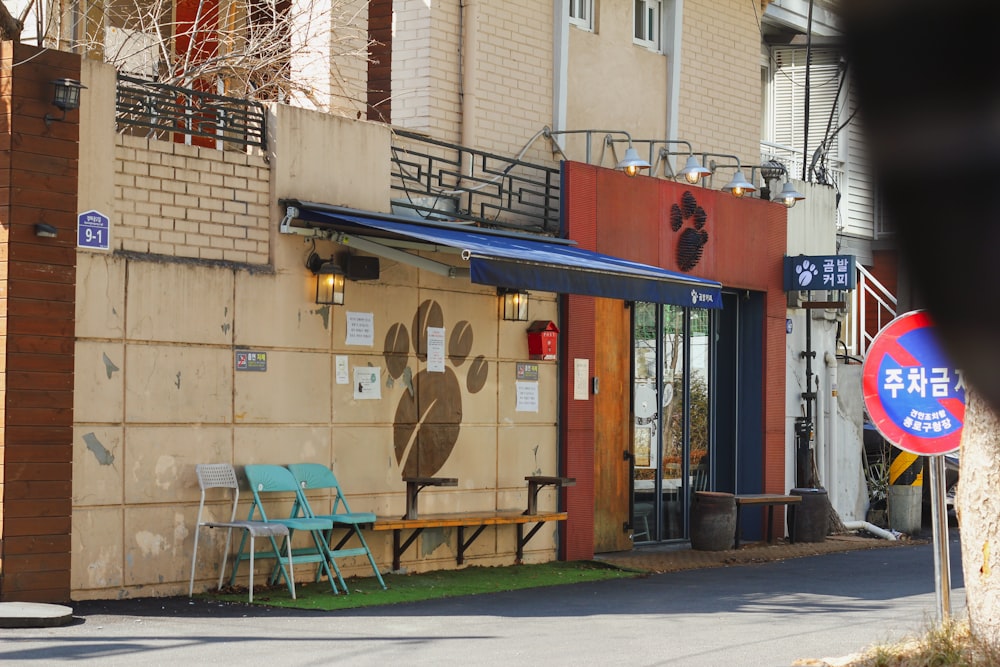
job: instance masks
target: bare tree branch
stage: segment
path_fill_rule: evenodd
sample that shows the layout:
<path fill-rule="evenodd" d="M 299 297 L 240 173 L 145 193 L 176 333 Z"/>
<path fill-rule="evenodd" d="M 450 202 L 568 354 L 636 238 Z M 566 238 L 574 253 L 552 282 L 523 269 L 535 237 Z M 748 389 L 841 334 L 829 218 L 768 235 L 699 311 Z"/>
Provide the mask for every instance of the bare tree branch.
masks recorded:
<path fill-rule="evenodd" d="M 124 0 L 106 4 L 102 16 L 88 15 L 81 46 L 90 53 L 103 53 L 104 60 L 124 72 L 151 77 L 160 82 L 264 101 L 300 101 L 321 110 L 353 116 L 365 106 L 365 84 L 356 74 L 365 71 L 369 56 L 366 0 L 327 0 L 323 2 L 293 3 L 289 0 L 233 0 L 227 3 L 214 0 L 189 0 L 184 13 L 175 10 L 174 0 Z"/>
<path fill-rule="evenodd" d="M 0 39 L 12 41 L 18 43 L 24 27 L 23 20 L 16 18 L 10 13 L 3 0 L 0 0 Z"/>

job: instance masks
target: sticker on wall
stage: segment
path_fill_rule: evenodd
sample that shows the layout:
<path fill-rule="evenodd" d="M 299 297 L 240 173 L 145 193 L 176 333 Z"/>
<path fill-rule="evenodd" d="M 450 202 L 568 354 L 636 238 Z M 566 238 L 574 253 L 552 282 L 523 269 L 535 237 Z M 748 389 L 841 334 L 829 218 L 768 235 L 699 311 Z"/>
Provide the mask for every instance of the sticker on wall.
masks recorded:
<path fill-rule="evenodd" d="M 376 400 L 381 399 L 381 389 L 379 381 L 381 370 L 379 367 L 354 367 L 354 400 Z"/>
<path fill-rule="evenodd" d="M 106 250 L 110 249 L 110 221 L 108 217 L 94 210 L 85 212 L 78 215 L 78 247 L 91 249 Z"/>
<path fill-rule="evenodd" d="M 237 350 L 235 353 L 235 369 L 238 371 L 245 371 L 266 372 L 267 368 L 267 352 L 257 352 L 245 350 Z"/>
<path fill-rule="evenodd" d="M 539 364 L 531 362 L 516 362 L 516 380 L 528 380 L 537 381 L 539 378 Z"/>
<path fill-rule="evenodd" d="M 345 344 L 373 347 L 374 343 L 374 318 L 373 313 L 366 313 L 352 312 L 348 311 L 346 315 L 346 337 Z"/>
<path fill-rule="evenodd" d="M 349 384 L 349 378 L 348 355 L 337 355 L 335 359 L 335 376 L 337 384 Z"/>

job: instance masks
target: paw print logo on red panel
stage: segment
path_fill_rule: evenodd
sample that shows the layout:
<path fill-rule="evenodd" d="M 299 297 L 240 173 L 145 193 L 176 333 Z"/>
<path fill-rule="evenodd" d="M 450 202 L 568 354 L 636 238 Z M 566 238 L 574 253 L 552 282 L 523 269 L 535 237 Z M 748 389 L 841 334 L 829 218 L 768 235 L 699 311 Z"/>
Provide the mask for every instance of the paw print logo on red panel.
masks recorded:
<path fill-rule="evenodd" d="M 675 232 L 680 232 L 676 254 L 676 259 L 679 269 L 683 271 L 689 271 L 695 267 L 701 259 L 704 247 L 708 240 L 708 233 L 705 229 L 707 221 L 707 214 L 690 191 L 685 191 L 682 196 L 680 204 L 672 204 L 670 212 L 670 221 L 671 229 Z"/>

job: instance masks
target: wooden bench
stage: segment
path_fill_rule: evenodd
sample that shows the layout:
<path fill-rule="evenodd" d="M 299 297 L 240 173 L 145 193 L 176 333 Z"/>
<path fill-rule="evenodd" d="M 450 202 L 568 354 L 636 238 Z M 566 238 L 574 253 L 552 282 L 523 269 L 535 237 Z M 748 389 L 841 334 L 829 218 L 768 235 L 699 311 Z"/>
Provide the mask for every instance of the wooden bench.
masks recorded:
<path fill-rule="evenodd" d="M 798 495 L 770 494 L 739 494 L 735 496 L 736 502 L 736 524 L 734 544 L 735 548 L 739 548 L 740 542 L 741 511 L 743 506 L 766 506 L 768 511 L 767 522 L 767 540 L 770 544 L 773 540 L 773 510 L 775 505 L 789 506 L 789 523 L 791 523 L 794 516 L 795 505 L 801 502 L 802 497 Z"/>
<path fill-rule="evenodd" d="M 546 522 L 555 521 L 566 521 L 567 512 L 552 512 L 530 515 L 514 510 L 508 511 L 441 514 L 428 515 L 415 519 L 378 518 L 372 528 L 376 531 L 393 530 L 393 571 L 399 570 L 402 556 L 425 528 L 440 528 L 453 527 L 457 528 L 458 541 L 457 550 L 457 564 L 463 564 L 466 551 L 487 526 L 515 525 L 517 530 L 517 539 L 516 562 L 521 563 L 524 547 Z M 412 531 L 405 541 L 401 540 L 404 529 Z M 474 528 L 473 533 L 466 539 L 465 528 Z M 526 524 L 534 524 L 526 534 L 524 529 Z"/>
<path fill-rule="evenodd" d="M 393 530 L 393 570 L 399 570 L 402 556 L 425 528 L 442 528 L 453 527 L 457 529 L 457 564 L 463 564 L 465 553 L 487 526 L 514 525 L 517 531 L 516 562 L 521 563 L 525 546 L 545 523 L 553 521 L 566 521 L 567 512 L 537 512 L 537 493 L 546 486 L 561 488 L 576 485 L 576 479 L 556 476 L 525 476 L 528 486 L 527 510 L 521 513 L 515 510 L 503 511 L 438 514 L 419 516 L 417 509 L 418 494 L 424 487 L 457 487 L 457 478 L 419 477 L 403 478 L 407 485 L 406 514 L 400 519 L 379 517 L 371 528 L 376 531 Z M 401 534 L 405 530 L 412 531 L 404 541 Z M 475 529 L 466 539 L 465 528 Z M 524 527 L 528 524 L 533 524 L 526 534 Z"/>

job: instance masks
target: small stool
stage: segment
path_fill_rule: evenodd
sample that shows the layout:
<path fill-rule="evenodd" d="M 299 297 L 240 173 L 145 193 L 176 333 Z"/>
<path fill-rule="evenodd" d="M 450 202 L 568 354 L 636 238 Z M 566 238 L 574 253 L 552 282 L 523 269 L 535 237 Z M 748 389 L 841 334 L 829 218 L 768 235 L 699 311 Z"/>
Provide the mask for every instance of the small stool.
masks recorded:
<path fill-rule="evenodd" d="M 650 534 L 648 519 L 653 510 L 652 503 L 640 502 L 634 504 L 633 511 L 633 541 L 637 541 L 641 536 L 647 540 L 651 539 L 651 532 Z M 641 522 L 642 530 L 638 529 Z"/>

